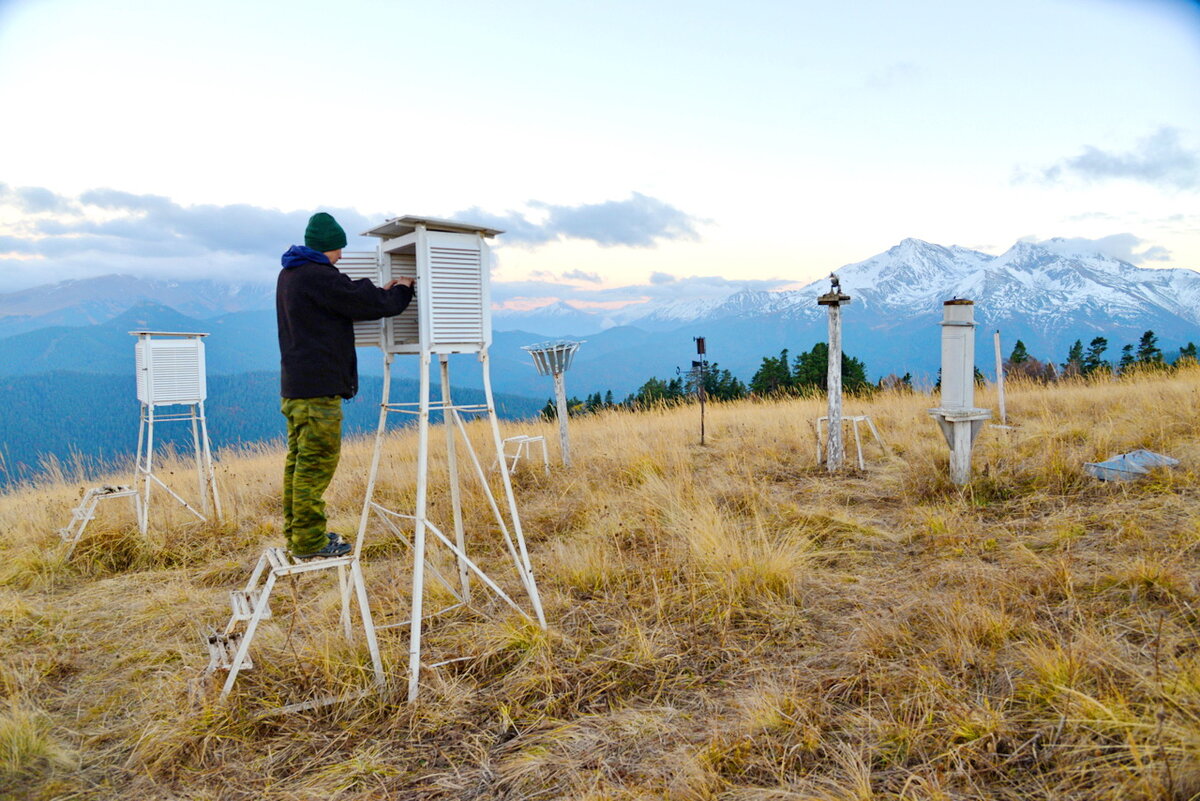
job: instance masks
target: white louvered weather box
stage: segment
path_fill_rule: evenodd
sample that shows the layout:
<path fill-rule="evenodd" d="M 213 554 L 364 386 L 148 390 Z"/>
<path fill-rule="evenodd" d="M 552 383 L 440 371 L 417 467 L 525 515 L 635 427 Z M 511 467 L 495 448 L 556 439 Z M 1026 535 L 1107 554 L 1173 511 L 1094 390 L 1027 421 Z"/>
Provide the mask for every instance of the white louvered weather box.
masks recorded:
<path fill-rule="evenodd" d="M 363 234 L 379 238 L 379 259 L 383 283 L 402 277 L 416 278 L 415 300 L 404 313 L 386 321 L 383 327 L 384 350 L 394 353 L 419 353 L 423 347 L 434 353 L 471 353 L 486 349 L 491 343 L 490 275 L 491 253 L 486 239 L 502 232 L 496 229 L 459 222 L 412 216 L 391 219 Z"/>
<path fill-rule="evenodd" d="M 129 333 L 138 337 L 135 347 L 137 398 L 143 405 L 154 406 L 202 403 L 206 398 L 205 356 L 202 338 L 208 334 L 171 332 L 133 331 Z"/>

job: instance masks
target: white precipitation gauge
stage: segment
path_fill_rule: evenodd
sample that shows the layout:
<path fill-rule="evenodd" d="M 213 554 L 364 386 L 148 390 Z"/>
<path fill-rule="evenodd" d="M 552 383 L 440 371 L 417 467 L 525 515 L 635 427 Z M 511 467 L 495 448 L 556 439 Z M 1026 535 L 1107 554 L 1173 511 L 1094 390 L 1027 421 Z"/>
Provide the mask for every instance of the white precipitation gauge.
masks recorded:
<path fill-rule="evenodd" d="M 384 376 L 379 418 L 359 526 L 350 556 L 298 563 L 279 549 L 268 549 L 246 588 L 233 594 L 233 615 L 224 633 L 210 636 L 210 669 L 229 669 L 223 693 L 228 694 L 238 671 L 248 665 L 248 648 L 258 623 L 270 614 L 268 599 L 277 577 L 329 567 L 338 567 L 342 600 L 342 625 L 350 637 L 350 592 L 356 593 L 378 687 L 385 682 L 375 629 L 409 626 L 408 699 L 415 700 L 419 691 L 424 620 L 472 603 L 472 574 L 498 599 L 544 628 L 545 620 L 504 455 L 491 384 L 488 351 L 492 338 L 489 281 L 492 255 L 487 241 L 502 231 L 472 224 L 425 217 L 406 216 L 389 220 L 363 234 L 379 239 L 375 252 L 346 252 L 336 267 L 353 279 L 367 279 L 380 286 L 402 277 L 415 279 L 414 301 L 400 316 L 355 324 L 356 345 L 380 347 L 384 354 Z M 412 549 L 411 613 L 407 621 L 375 627 L 371 617 L 360 562 L 364 539 L 372 519 Z M 457 446 L 460 440 L 493 517 L 498 533 L 528 599 L 528 611 L 467 555 Z M 390 413 L 416 415 L 418 439 L 415 506 L 410 512 L 391 509 L 375 498 Z M 444 422 L 452 533 L 447 534 L 429 518 L 430 410 L 440 411 Z M 456 404 L 451 400 L 449 362 L 450 354 L 476 354 L 481 367 L 485 404 Z M 484 415 L 488 419 L 503 497 L 500 503 L 465 427 L 464 414 Z M 415 403 L 393 403 L 390 399 L 391 367 L 397 353 L 418 356 L 419 400 Z M 445 579 L 427 555 L 427 537 L 430 533 L 455 557 L 459 581 Z M 442 610 L 425 612 L 423 590 L 428 569 L 456 601 Z M 362 695 L 358 693 L 289 705 L 283 711 L 297 711 Z M 435 403 L 430 398 L 432 361 L 436 354 L 440 369 L 441 399 Z M 236 630 L 240 621 L 246 621 L 244 634 Z"/>
<path fill-rule="evenodd" d="M 941 342 L 941 407 L 928 410 L 939 426 L 950 448 L 950 479 L 956 485 L 965 485 L 970 479 L 972 449 L 983 425 L 991 416 L 991 410 L 974 406 L 975 341 L 974 302 L 957 298 L 945 302 Z"/>
<path fill-rule="evenodd" d="M 560 443 L 563 465 L 569 467 L 571 463 L 570 456 L 568 420 L 569 414 L 566 398 L 564 374 L 571 366 L 576 352 L 583 341 L 557 340 L 522 347 L 532 355 L 535 367 L 540 375 L 553 375 L 556 401 L 556 415 L 559 422 Z"/>

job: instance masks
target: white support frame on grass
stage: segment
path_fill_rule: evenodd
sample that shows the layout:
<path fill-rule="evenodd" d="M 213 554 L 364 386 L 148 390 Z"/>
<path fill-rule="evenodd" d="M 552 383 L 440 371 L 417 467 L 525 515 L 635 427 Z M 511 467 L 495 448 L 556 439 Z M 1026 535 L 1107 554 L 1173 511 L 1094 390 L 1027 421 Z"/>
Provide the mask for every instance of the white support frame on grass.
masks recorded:
<path fill-rule="evenodd" d="M 515 473 L 517 466 L 523 458 L 528 460 L 533 458 L 533 445 L 540 445 L 544 471 L 548 476 L 550 472 L 548 450 L 544 436 L 518 435 L 503 439 L 505 465 L 510 475 Z M 515 450 L 509 453 L 509 445 L 515 446 Z"/>
<path fill-rule="evenodd" d="M 865 465 L 859 428 L 859 422 L 865 422 L 878 445 L 883 453 L 887 454 L 886 445 L 869 415 L 854 415 L 848 416 L 842 415 L 839 422 L 851 424 L 856 448 L 858 470 L 865 470 Z M 828 424 L 830 418 L 826 416 L 821 416 L 816 419 L 815 427 L 816 431 L 816 455 L 818 463 L 822 463 L 827 460 L 829 451 L 822 433 L 823 427 Z M 828 441 L 833 441 L 831 436 Z"/>

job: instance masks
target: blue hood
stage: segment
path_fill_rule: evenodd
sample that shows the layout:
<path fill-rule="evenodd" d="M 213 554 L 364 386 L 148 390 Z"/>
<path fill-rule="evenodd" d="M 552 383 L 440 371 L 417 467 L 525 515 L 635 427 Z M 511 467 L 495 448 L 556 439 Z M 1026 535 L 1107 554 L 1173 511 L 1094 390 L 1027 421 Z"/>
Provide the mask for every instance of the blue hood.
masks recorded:
<path fill-rule="evenodd" d="M 302 264 L 312 262 L 320 264 L 328 264 L 332 265 L 328 258 L 321 252 L 306 246 L 293 245 L 281 256 L 281 263 L 284 269 L 296 267 Z"/>

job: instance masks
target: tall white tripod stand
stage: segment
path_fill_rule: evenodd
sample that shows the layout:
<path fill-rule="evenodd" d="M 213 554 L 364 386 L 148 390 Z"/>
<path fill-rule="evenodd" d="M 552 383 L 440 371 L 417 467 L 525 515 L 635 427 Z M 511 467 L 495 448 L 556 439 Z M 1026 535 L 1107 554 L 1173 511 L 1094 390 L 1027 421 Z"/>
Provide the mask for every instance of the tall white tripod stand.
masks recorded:
<path fill-rule="evenodd" d="M 442 399 L 435 404 L 430 398 L 433 353 L 426 346 L 419 351 L 419 401 L 415 403 L 390 403 L 390 382 L 393 353 L 385 353 L 382 403 L 366 492 L 356 543 L 356 553 L 360 551 L 369 523 L 373 517 L 413 549 L 413 562 L 410 619 L 397 625 L 410 625 L 408 700 L 415 700 L 419 691 L 422 625 L 425 619 L 471 603 L 470 574 L 474 574 L 495 595 L 530 620 L 545 628 L 545 618 L 528 553 L 508 471 L 501 467 L 496 471 L 503 487 L 504 510 L 498 502 L 485 469 L 471 442 L 462 415 L 483 414 L 487 416 L 498 465 L 503 466 L 503 445 L 493 399 L 487 349 L 478 350 L 485 396 L 485 405 L 454 404 L 451 398 L 448 354 L 438 354 Z M 461 440 L 471 469 L 485 496 L 528 599 L 530 612 L 521 606 L 467 554 L 467 538 L 464 532 L 457 445 Z M 411 515 L 389 509 L 374 499 L 388 419 L 390 413 L 416 414 L 418 422 L 418 452 L 415 507 Z M 453 527 L 452 538 L 428 518 L 430 427 L 430 411 L 442 411 L 445 433 Z M 427 559 L 427 531 L 455 556 L 459 573 L 457 585 L 443 577 Z M 425 572 L 427 567 L 457 601 L 453 606 L 427 614 L 424 609 Z"/>

